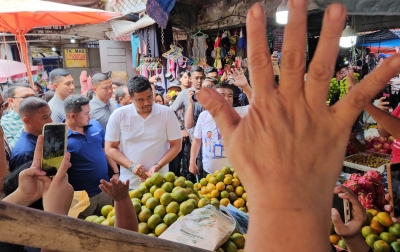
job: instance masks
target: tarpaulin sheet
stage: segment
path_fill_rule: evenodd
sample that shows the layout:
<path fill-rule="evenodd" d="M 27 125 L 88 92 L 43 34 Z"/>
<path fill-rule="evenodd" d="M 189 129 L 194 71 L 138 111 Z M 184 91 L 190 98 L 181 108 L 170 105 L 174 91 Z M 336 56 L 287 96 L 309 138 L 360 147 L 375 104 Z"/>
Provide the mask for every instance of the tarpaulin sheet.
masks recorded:
<path fill-rule="evenodd" d="M 339 2 L 346 6 L 348 13 L 352 15 L 388 15 L 386 16 L 395 15 L 400 15 L 400 0 L 310 0 L 315 4 L 316 4 L 318 8 L 322 9 L 326 9 L 327 6 L 335 2 Z"/>

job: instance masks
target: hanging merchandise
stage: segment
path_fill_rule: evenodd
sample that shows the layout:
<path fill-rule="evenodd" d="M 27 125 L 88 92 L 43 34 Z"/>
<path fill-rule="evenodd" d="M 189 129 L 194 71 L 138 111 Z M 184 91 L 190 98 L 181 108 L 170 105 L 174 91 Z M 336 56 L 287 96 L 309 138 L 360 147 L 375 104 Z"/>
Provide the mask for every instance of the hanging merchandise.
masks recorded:
<path fill-rule="evenodd" d="M 136 33 L 132 33 L 130 36 L 131 41 L 132 55 L 132 67 L 136 68 L 138 64 L 139 56 L 139 51 L 140 39 L 138 34 Z"/>
<path fill-rule="evenodd" d="M 157 28 L 155 24 L 148 27 L 139 30 L 139 36 L 140 42 L 139 51 L 142 56 L 158 58 L 160 56 L 159 54 L 159 50 L 156 31 Z"/>
<path fill-rule="evenodd" d="M 209 66 L 206 62 L 206 51 L 208 47 L 206 40 L 208 37 L 208 35 L 203 33 L 200 28 L 196 33 L 192 34 L 191 37 L 193 40 L 192 54 L 193 54 L 189 64 L 192 66 L 196 65 L 205 68 L 209 67 Z"/>
<path fill-rule="evenodd" d="M 143 76 L 147 78 L 149 78 L 156 75 L 160 76 L 163 75 L 164 69 L 164 68 L 160 62 L 161 60 L 160 58 L 144 57 L 140 59 L 140 63 L 136 69 L 138 72 L 138 74 Z"/>
<path fill-rule="evenodd" d="M 188 65 L 189 59 L 183 55 L 183 47 L 178 44 L 180 43 L 176 43 L 176 45 L 170 45 L 170 50 L 163 54 L 162 55 L 167 61 L 167 73 L 169 73 L 173 76 L 174 80 L 178 78 L 180 72 L 188 70 Z M 167 85 L 165 86 L 169 86 L 169 82 L 167 79 Z"/>
<path fill-rule="evenodd" d="M 146 10 L 150 17 L 154 19 L 157 23 L 159 25 L 164 29 L 166 29 L 168 21 L 168 16 L 170 12 L 173 8 L 175 6 L 176 0 L 147 0 L 146 6 Z"/>
<path fill-rule="evenodd" d="M 274 29 L 272 33 L 274 37 L 274 40 L 273 51 L 281 52 L 283 43 L 284 29 Z"/>
<path fill-rule="evenodd" d="M 126 20 L 114 20 L 110 21 L 111 26 L 114 33 L 116 37 L 119 37 L 124 35 L 129 34 L 140 29 L 147 27 L 153 24 L 155 24 L 155 20 L 154 20 L 150 17 L 148 15 L 144 15 L 136 22 L 134 22 Z"/>
<path fill-rule="evenodd" d="M 243 57 L 245 51 L 247 47 L 246 42 L 246 40 L 243 34 L 243 28 L 241 28 L 240 31 L 240 35 L 239 37 L 237 49 L 238 49 L 237 56 L 242 57 Z"/>

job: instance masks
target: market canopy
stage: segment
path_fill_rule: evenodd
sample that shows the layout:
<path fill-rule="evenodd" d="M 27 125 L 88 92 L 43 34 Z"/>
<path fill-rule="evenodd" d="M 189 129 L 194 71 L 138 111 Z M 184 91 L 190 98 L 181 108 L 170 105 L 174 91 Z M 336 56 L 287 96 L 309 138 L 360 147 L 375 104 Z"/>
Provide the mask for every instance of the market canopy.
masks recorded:
<path fill-rule="evenodd" d="M 32 86 L 33 84 L 33 80 L 31 75 L 30 66 L 28 58 L 27 43 L 24 35 L 34 27 L 57 26 L 77 25 L 86 24 L 92 24 L 104 22 L 116 17 L 120 17 L 121 13 L 112 12 L 96 9 L 81 7 L 38 0 L 0 0 L 0 31 L 5 32 L 10 32 L 16 35 L 16 39 L 21 46 L 21 58 L 26 64 L 28 71 L 29 80 Z"/>
<path fill-rule="evenodd" d="M 366 47 L 370 48 L 372 53 L 378 52 L 386 54 L 394 53 L 396 52 L 396 48 L 400 47 L 400 38 L 398 34 L 398 29 L 391 30 L 387 30 L 379 31 L 363 35 L 364 36 L 358 36 L 356 46 L 366 48 Z"/>
<path fill-rule="evenodd" d="M 331 3 L 339 2 L 346 6 L 348 13 L 352 15 L 382 15 L 386 16 L 395 15 L 400 15 L 400 1 L 396 0 L 311 0 L 318 8 L 322 9 L 326 9 L 328 5 L 333 4 Z"/>

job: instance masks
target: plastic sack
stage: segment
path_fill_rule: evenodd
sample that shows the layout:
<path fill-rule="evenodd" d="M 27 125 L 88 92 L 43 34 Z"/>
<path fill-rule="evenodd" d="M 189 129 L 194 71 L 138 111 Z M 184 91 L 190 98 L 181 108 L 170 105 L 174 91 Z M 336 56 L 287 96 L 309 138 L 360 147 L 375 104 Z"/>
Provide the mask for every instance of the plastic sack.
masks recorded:
<path fill-rule="evenodd" d="M 247 230 L 249 221 L 249 216 L 245 213 L 230 204 L 229 203 L 227 207 L 220 205 L 220 210 L 227 213 L 230 216 L 236 221 L 236 229 L 242 234 L 247 234 Z"/>
<path fill-rule="evenodd" d="M 220 247 L 224 243 L 228 240 L 232 232 L 234 231 L 236 223 L 233 218 L 225 214 L 210 204 L 202 208 L 195 209 L 191 214 L 187 215 L 173 223 L 168 229 L 163 232 L 159 238 L 176 242 L 203 249 L 214 251 Z"/>
<path fill-rule="evenodd" d="M 74 195 L 68 214 L 68 216 L 75 218 L 77 218 L 79 214 L 85 210 L 90 204 L 89 196 L 88 195 L 86 191 L 76 191 L 75 190 Z"/>

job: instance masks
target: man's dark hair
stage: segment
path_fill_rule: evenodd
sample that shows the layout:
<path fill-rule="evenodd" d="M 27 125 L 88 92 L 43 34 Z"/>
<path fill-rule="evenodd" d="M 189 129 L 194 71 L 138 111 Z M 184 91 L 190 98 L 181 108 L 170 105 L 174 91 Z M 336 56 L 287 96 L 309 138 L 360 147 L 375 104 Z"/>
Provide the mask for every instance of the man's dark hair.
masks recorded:
<path fill-rule="evenodd" d="M 10 98 L 14 97 L 17 89 L 20 88 L 29 88 L 33 90 L 31 86 L 29 84 L 23 83 L 17 83 L 8 88 L 8 92 L 7 94 L 8 98 Z"/>
<path fill-rule="evenodd" d="M 193 66 L 190 70 L 191 75 L 193 72 L 202 72 L 204 75 L 204 71 L 202 67 L 198 66 Z"/>
<path fill-rule="evenodd" d="M 54 97 L 55 92 L 51 90 L 48 90 L 44 95 L 44 99 L 47 103 L 48 102 Z"/>
<path fill-rule="evenodd" d="M 206 77 L 203 81 L 203 82 L 207 81 L 211 82 L 215 85 L 217 85 L 218 81 L 214 78 L 210 77 Z"/>
<path fill-rule="evenodd" d="M 92 100 L 94 96 L 95 93 L 94 92 L 92 89 L 89 89 L 86 93 L 86 97 L 90 100 Z"/>
<path fill-rule="evenodd" d="M 216 68 L 212 67 L 207 67 L 209 68 L 205 69 L 204 73 L 207 74 L 214 72 L 218 73 L 218 70 Z"/>
<path fill-rule="evenodd" d="M 229 84 L 225 82 L 223 83 L 217 84 L 215 87 L 215 89 L 228 89 L 232 90 L 232 92 L 234 91 L 231 84 Z"/>
<path fill-rule="evenodd" d="M 156 93 L 156 97 L 159 96 L 161 97 L 163 105 L 164 103 L 165 102 L 162 94 L 160 93 Z"/>
<path fill-rule="evenodd" d="M 82 106 L 88 105 L 90 101 L 89 98 L 86 97 L 81 95 L 71 95 L 66 98 L 64 102 L 64 109 L 66 114 L 73 113 L 78 113 L 82 111 Z"/>
<path fill-rule="evenodd" d="M 183 77 L 182 76 L 186 73 L 188 76 L 189 78 L 190 76 L 190 72 L 187 70 L 180 72 L 178 76 L 179 76 L 179 79 Z"/>
<path fill-rule="evenodd" d="M 47 102 L 40 98 L 36 97 L 27 97 L 20 103 L 19 108 L 19 113 L 21 117 L 21 118 L 30 116 L 35 115 L 36 112 L 43 107 L 44 107 L 48 106 Z"/>
<path fill-rule="evenodd" d="M 119 98 L 122 97 L 120 98 L 125 98 L 126 93 L 125 92 L 126 87 L 127 89 L 127 85 L 122 85 L 118 87 L 115 92 L 115 99 L 118 104 L 120 103 Z"/>
<path fill-rule="evenodd" d="M 97 86 L 102 82 L 109 79 L 109 78 L 106 74 L 102 73 L 96 73 L 92 78 L 92 84 L 95 86 Z"/>
<path fill-rule="evenodd" d="M 52 84 L 56 82 L 57 82 L 60 77 L 65 77 L 71 74 L 70 73 L 68 70 L 62 68 L 58 68 L 53 70 L 50 72 L 49 80 L 50 78 L 50 83 Z"/>
<path fill-rule="evenodd" d="M 151 84 L 150 83 L 148 79 L 142 76 L 135 76 L 129 80 L 127 85 L 128 89 L 128 92 L 131 97 L 134 97 L 134 93 L 140 93 L 145 91 L 149 89 L 152 90 Z"/>

